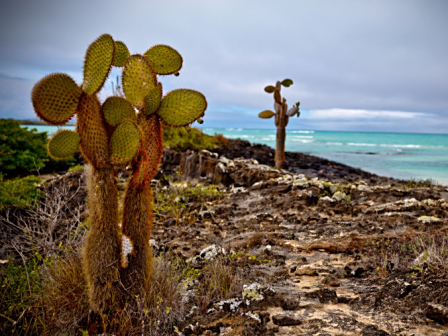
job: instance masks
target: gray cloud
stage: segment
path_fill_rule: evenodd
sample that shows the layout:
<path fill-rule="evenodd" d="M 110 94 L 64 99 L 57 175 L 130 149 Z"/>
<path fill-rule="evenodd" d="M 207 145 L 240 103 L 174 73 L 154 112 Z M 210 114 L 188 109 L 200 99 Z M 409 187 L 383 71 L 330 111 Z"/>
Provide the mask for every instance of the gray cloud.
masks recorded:
<path fill-rule="evenodd" d="M 424 124 L 427 132 L 440 132 L 440 125 L 448 124 L 448 42 L 445 35 L 448 30 L 448 3 L 444 1 L 405 0 L 345 1 L 318 0 L 314 1 L 282 0 L 277 1 L 251 0 L 242 1 L 170 0 L 159 2 L 130 0 L 125 4 L 116 0 L 76 1 L 45 0 L 33 1 L 18 0 L 0 3 L 0 73 L 10 77 L 27 78 L 34 82 L 49 72 L 67 72 L 80 82 L 82 74 L 82 65 L 85 49 L 100 34 L 107 32 L 127 44 L 132 53 L 143 53 L 149 46 L 160 43 L 170 44 L 181 52 L 184 58 L 184 67 L 179 78 L 163 77 L 164 88 L 190 87 L 199 90 L 207 96 L 209 107 L 204 123 L 211 127 L 236 120 L 244 127 L 271 127 L 269 122 L 256 120 L 256 111 L 272 107 L 272 97 L 263 92 L 264 86 L 286 77 L 294 79 L 294 85 L 283 92 L 289 102 L 301 101 L 302 110 L 321 110 L 334 108 L 425 113 L 428 120 L 440 120 Z M 12 106 L 31 118 L 33 114 L 29 99 L 29 86 L 1 86 L 6 91 L 0 101 L 0 116 L 9 116 Z M 343 129 L 378 130 L 382 128 L 404 127 L 397 119 L 383 119 L 367 125 L 354 116 L 355 120 L 334 120 L 326 124 L 329 129 Z M 292 127 L 322 128 L 322 121 L 314 120 L 302 116 Z M 408 130 L 418 132 L 421 128 L 421 115 L 417 114 L 410 119 Z"/>

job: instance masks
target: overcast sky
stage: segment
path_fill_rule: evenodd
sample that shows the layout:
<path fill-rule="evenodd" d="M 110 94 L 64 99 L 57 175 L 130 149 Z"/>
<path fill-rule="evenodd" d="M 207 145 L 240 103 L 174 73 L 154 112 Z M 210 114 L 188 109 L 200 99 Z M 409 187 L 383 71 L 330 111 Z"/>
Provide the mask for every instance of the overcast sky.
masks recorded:
<path fill-rule="evenodd" d="M 274 121 L 257 119 L 258 112 L 272 108 L 273 98 L 262 90 L 265 86 L 290 77 L 295 84 L 281 91 L 290 104 L 300 100 L 302 115 L 291 120 L 288 129 L 448 133 L 448 0 L 307 0 L 165 0 L 161 1 L 143 0 L 2 0 L 0 6 L 0 116 L 4 118 L 36 118 L 29 97 L 34 84 L 47 73 L 60 72 L 68 73 L 80 84 L 82 80 L 82 66 L 86 47 L 101 34 L 108 33 L 128 46 L 131 54 L 143 53 L 154 44 L 168 44 L 178 50 L 184 58 L 184 64 L 179 77 L 169 76 L 160 78 L 165 89 L 189 88 L 204 92 L 209 104 L 204 120 L 204 127 L 274 128 Z M 102 99 L 112 93 L 111 82 L 119 72 L 115 70 L 101 93 Z"/>

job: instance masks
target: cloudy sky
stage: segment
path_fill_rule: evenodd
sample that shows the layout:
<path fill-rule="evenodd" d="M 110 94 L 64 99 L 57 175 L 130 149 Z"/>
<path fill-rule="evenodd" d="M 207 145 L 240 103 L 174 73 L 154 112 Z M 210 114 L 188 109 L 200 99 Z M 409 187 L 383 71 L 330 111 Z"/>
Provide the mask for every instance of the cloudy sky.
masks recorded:
<path fill-rule="evenodd" d="M 295 85 L 281 91 L 289 103 L 301 102 L 302 117 L 292 120 L 287 128 L 312 130 L 386 131 L 429 133 L 448 133 L 448 1 L 439 0 L 269 0 L 126 0 L 4 0 L 0 5 L 0 116 L 4 118 L 35 118 L 30 99 L 31 88 L 44 75 L 54 72 L 66 72 L 81 84 L 83 59 L 86 47 L 101 34 L 107 33 L 126 44 L 132 53 L 143 53 L 154 44 L 168 44 L 178 50 L 184 58 L 184 64 L 179 77 L 168 76 L 161 79 L 165 89 L 188 88 L 199 90 L 206 95 L 209 104 L 203 127 L 274 128 L 273 121 L 257 119 L 258 112 L 272 108 L 273 98 L 262 90 L 265 86 L 290 77 Z M 111 81 L 119 72 L 115 69 L 101 94 L 103 98 L 111 94 Z"/>

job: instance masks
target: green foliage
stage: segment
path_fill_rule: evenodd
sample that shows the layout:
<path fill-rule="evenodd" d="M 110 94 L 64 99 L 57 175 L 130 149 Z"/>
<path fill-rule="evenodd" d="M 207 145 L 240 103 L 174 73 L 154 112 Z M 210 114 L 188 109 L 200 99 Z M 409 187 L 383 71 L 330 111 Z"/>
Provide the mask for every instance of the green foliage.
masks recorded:
<path fill-rule="evenodd" d="M 199 150 L 204 149 L 211 150 L 215 147 L 220 146 L 222 143 L 217 136 L 210 136 L 205 134 L 200 130 L 196 128 L 187 127 L 181 128 L 177 128 L 163 127 L 163 141 L 165 146 L 169 146 L 171 149 L 179 151 L 184 151 L 188 149 Z"/>
<path fill-rule="evenodd" d="M 9 206 L 15 206 L 25 208 L 31 206 L 40 198 L 44 195 L 37 187 L 41 181 L 39 177 L 35 176 L 29 176 L 22 178 L 17 178 L 9 180 L 4 180 L 0 173 L 0 211 Z"/>
<path fill-rule="evenodd" d="M 0 268 L 0 305 L 1 309 L 0 314 L 7 317 L 9 321 L 17 321 L 22 314 L 25 314 L 17 328 L 14 327 L 12 323 L 8 325 L 11 330 L 3 330 L 6 334 L 17 335 L 40 335 L 42 330 L 42 326 L 38 318 L 40 310 L 36 302 L 36 297 L 42 294 L 42 281 L 39 270 L 39 266 L 42 262 L 42 257 L 36 253 L 21 264 L 15 264 L 12 260 L 8 260 L 7 264 Z"/>
<path fill-rule="evenodd" d="M 1 172 L 6 175 L 12 174 L 27 173 L 43 168 L 49 159 L 45 148 L 47 140 L 47 133 L 38 133 L 36 129 L 29 130 L 25 128 L 20 127 L 20 122 L 12 119 L 0 119 L 0 162 Z"/>
<path fill-rule="evenodd" d="M 197 209 L 191 206 L 187 206 L 187 203 L 195 202 L 198 208 L 200 209 L 204 206 L 206 202 L 211 202 L 224 196 L 224 192 L 223 194 L 216 185 L 192 185 L 185 182 L 183 183 L 170 183 L 170 186 L 158 190 L 154 199 L 154 210 L 159 216 L 167 218 L 176 218 L 176 225 L 182 216 L 183 221 L 189 221 L 194 222 L 198 216 L 192 213 Z"/>
<path fill-rule="evenodd" d="M 74 166 L 73 166 L 69 168 L 69 172 L 78 171 L 83 170 L 84 168 L 84 166 L 82 165 L 76 165 Z"/>
<path fill-rule="evenodd" d="M 434 188 L 439 186 L 439 183 L 436 181 L 432 179 L 410 179 L 404 186 L 404 188 Z"/>

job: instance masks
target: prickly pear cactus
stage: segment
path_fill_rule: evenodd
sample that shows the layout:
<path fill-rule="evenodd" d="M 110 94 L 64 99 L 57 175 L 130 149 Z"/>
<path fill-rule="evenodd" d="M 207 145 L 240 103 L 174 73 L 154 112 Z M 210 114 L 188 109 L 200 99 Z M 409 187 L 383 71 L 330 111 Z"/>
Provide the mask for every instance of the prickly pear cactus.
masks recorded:
<path fill-rule="evenodd" d="M 157 75 L 178 75 L 183 63 L 181 55 L 174 49 L 165 45 L 156 45 L 141 55 L 131 55 L 123 42 L 113 40 L 112 36 L 104 33 L 88 47 L 84 62 L 84 80 L 80 86 L 68 75 L 59 73 L 47 75 L 35 85 L 32 94 L 32 101 L 36 114 L 47 123 L 53 125 L 63 125 L 76 115 L 77 123 L 76 132 L 61 130 L 53 136 L 48 145 L 48 154 L 57 159 L 65 159 L 79 150 L 91 167 L 89 178 L 89 198 L 90 228 L 83 250 L 83 266 L 87 279 L 91 308 L 102 316 L 103 322 L 107 326 L 106 315 L 123 304 L 122 284 L 130 295 L 144 297 L 150 286 L 152 263 L 149 239 L 153 216 L 150 183 L 160 162 L 163 148 L 161 124 L 176 127 L 182 127 L 201 119 L 207 107 L 206 99 L 200 92 L 187 89 L 174 90 L 163 97 L 162 85 L 158 80 Z M 108 97 L 102 105 L 97 96 L 113 66 L 122 67 L 122 86 L 125 97 Z M 116 182 L 116 167 L 128 165 L 133 168 L 124 199 L 122 226 L 118 222 L 118 196 Z"/>
<path fill-rule="evenodd" d="M 259 118 L 266 119 L 274 117 L 275 119 L 275 124 L 277 128 L 276 141 L 275 163 L 275 167 L 281 169 L 285 161 L 285 144 L 286 132 L 285 128 L 288 124 L 289 118 L 295 115 L 300 116 L 299 107 L 301 102 L 297 102 L 292 108 L 288 110 L 288 106 L 286 103 L 286 99 L 280 95 L 281 86 L 288 87 L 292 85 L 293 81 L 290 79 L 284 79 L 282 82 L 278 81 L 275 86 L 271 85 L 266 86 L 264 90 L 268 93 L 273 93 L 274 99 L 274 108 L 275 112 L 270 110 L 265 110 L 259 113 Z"/>

